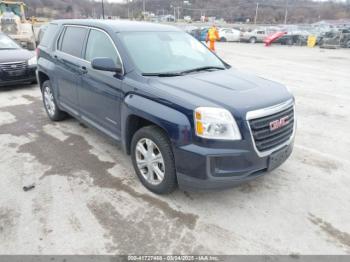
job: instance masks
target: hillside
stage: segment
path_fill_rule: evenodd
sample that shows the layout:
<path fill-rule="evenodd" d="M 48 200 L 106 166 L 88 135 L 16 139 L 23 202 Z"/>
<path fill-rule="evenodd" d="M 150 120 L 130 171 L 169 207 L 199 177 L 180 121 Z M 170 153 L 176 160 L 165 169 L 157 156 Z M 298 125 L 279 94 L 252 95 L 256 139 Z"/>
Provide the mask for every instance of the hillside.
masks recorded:
<path fill-rule="evenodd" d="M 210 16 L 214 16 L 218 18 L 223 18 L 228 21 L 242 21 L 248 19 L 253 20 L 256 12 L 257 2 L 259 2 L 258 19 L 258 23 L 280 23 L 284 21 L 287 9 L 288 23 L 302 23 L 313 22 L 326 19 L 331 19 L 350 18 L 350 4 L 335 2 L 317 2 L 309 0 L 239 0 L 190 0 L 190 5 L 186 5 L 183 0 L 146 0 L 146 10 L 158 14 L 174 14 L 174 10 L 179 10 L 180 17 L 187 15 L 197 19 L 202 15 Z M 52 18 L 70 18 L 101 17 L 101 3 L 90 0 L 25 0 L 28 6 L 28 16 L 42 16 Z M 143 9 L 142 0 L 134 0 L 128 4 L 113 4 L 105 3 L 105 10 L 106 16 L 120 17 L 125 18 L 130 17 L 139 18 Z"/>

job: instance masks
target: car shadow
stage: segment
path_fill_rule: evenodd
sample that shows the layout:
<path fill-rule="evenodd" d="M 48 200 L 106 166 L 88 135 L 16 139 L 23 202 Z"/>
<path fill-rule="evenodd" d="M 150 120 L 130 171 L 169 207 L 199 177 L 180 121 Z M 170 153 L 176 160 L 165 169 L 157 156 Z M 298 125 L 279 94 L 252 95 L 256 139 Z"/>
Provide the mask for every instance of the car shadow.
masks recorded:
<path fill-rule="evenodd" d="M 38 84 L 21 84 L 19 85 L 12 85 L 4 86 L 0 86 L 0 92 L 4 92 L 20 90 L 25 89 L 33 89 L 38 88 Z"/>

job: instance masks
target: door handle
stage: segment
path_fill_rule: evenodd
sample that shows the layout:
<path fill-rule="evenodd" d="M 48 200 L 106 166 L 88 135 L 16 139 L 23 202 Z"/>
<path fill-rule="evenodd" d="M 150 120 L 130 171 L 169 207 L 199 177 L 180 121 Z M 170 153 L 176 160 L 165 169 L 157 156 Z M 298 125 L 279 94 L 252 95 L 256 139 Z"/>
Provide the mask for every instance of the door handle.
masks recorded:
<path fill-rule="evenodd" d="M 85 67 L 87 66 L 82 66 L 80 70 L 81 74 L 87 74 L 88 72 L 87 68 Z"/>

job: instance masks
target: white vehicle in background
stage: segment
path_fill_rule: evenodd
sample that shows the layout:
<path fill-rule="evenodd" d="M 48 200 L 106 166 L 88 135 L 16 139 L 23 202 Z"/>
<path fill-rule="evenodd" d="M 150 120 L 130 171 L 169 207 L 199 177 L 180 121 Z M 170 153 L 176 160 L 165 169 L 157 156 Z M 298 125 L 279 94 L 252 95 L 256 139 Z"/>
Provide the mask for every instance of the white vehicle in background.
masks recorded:
<path fill-rule="evenodd" d="M 220 41 L 223 42 L 239 42 L 240 40 L 240 36 L 241 32 L 239 30 L 228 28 L 221 28 L 219 29 L 219 33 Z"/>
<path fill-rule="evenodd" d="M 260 42 L 260 43 L 264 41 L 264 40 L 268 35 L 278 32 L 276 31 L 280 31 L 276 28 L 272 28 L 258 28 L 251 31 L 244 32 L 241 34 L 240 41 L 243 42 L 255 43 Z"/>

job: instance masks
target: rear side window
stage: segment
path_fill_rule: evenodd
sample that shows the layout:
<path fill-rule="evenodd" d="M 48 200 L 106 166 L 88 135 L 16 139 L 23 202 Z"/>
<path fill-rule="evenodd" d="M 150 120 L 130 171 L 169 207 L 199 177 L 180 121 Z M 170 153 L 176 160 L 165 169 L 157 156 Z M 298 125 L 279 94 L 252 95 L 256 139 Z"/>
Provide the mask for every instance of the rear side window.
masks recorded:
<path fill-rule="evenodd" d="M 77 27 L 67 26 L 62 39 L 60 39 L 60 43 L 59 50 L 70 55 L 80 58 L 82 57 L 82 51 L 85 37 L 88 30 L 85 28 L 81 27 Z"/>
<path fill-rule="evenodd" d="M 47 28 L 41 28 L 39 33 L 40 45 L 47 47 L 50 45 L 50 41 L 53 39 L 56 34 L 58 29 L 58 25 L 56 24 L 49 24 Z M 43 34 L 42 39 L 40 39 L 42 34 Z"/>
<path fill-rule="evenodd" d="M 90 32 L 87 43 L 85 58 L 86 60 L 91 62 L 94 58 L 109 58 L 113 59 L 116 64 L 121 64 L 118 54 L 114 45 L 111 40 L 106 33 L 105 33 L 101 31 L 92 29 Z"/>

